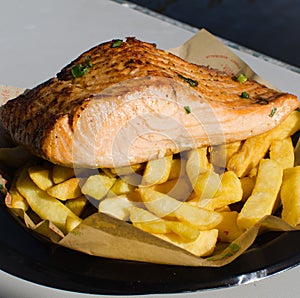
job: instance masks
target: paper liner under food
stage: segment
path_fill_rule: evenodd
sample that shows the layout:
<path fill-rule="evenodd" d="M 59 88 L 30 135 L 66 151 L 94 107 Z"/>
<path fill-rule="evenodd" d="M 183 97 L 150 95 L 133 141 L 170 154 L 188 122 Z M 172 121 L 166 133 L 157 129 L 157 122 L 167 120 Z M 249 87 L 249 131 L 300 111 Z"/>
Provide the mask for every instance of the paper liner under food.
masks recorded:
<path fill-rule="evenodd" d="M 95 213 L 88 217 L 70 233 L 64 236 L 60 230 L 48 221 L 43 221 L 36 224 L 29 214 L 20 209 L 8 209 L 21 224 L 32 230 L 56 245 L 61 245 L 90 255 L 118 259 L 164 264 L 188 266 L 201 266 L 216 267 L 223 266 L 231 262 L 248 249 L 254 242 L 258 234 L 267 231 L 290 231 L 300 229 L 300 227 L 294 228 L 278 217 L 272 216 L 266 216 L 232 243 L 224 244 L 225 248 L 216 250 L 212 256 L 205 258 L 200 258 L 174 245 L 136 228 L 130 224 L 101 213 Z M 182 45 L 170 51 L 193 63 L 205 65 L 235 74 L 242 73 L 266 85 L 271 86 L 261 78 L 245 63 L 215 37 L 203 29 Z M 4 85 L 0 85 L 0 104 L 5 103 L 8 99 L 13 98 L 22 93 L 23 89 Z M 10 207 L 10 196 L 2 188 L 1 193 L 5 196 L 6 205 Z M 5 181 L 0 175 L 0 184 L 4 185 Z M 4 135 L 0 127 L 1 141 Z M 1 146 L 5 146 L 2 141 Z"/>

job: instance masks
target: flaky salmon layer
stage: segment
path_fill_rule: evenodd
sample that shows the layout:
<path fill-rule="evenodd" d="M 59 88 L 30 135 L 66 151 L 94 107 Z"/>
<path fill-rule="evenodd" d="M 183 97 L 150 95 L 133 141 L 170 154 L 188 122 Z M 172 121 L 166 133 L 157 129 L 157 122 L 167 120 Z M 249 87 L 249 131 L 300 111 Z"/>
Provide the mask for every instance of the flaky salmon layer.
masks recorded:
<path fill-rule="evenodd" d="M 0 110 L 0 120 L 14 141 L 26 147 L 34 154 L 55 163 L 76 167 L 118 167 L 141 162 L 198 147 L 226 143 L 244 139 L 266 132 L 279 124 L 294 110 L 300 106 L 296 96 L 271 89 L 254 81 L 248 80 L 242 83 L 231 75 L 202 66 L 189 63 L 170 53 L 157 49 L 155 45 L 140 41 L 134 38 L 128 38 L 123 42 L 110 41 L 95 47 L 84 53 L 64 68 L 55 77 L 5 104 Z"/>

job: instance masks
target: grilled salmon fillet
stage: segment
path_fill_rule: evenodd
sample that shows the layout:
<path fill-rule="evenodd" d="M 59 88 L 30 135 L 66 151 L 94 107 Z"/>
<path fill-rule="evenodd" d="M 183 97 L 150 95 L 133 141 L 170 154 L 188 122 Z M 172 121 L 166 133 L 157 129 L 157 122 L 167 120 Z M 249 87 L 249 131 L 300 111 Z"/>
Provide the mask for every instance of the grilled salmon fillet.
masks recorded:
<path fill-rule="evenodd" d="M 245 139 L 266 132 L 279 124 L 294 110 L 300 106 L 296 96 L 274 90 L 249 79 L 243 82 L 229 74 L 202 66 L 189 63 L 170 53 L 156 48 L 155 44 L 146 43 L 129 37 L 126 41 L 114 40 L 99 45 L 89 50 L 65 67 L 53 78 L 26 92 L 2 106 L 0 110 L 0 121 L 15 143 L 23 145 L 36 155 L 55 163 L 73 167 L 118 167 L 143 162 L 196 147 L 221 144 Z"/>

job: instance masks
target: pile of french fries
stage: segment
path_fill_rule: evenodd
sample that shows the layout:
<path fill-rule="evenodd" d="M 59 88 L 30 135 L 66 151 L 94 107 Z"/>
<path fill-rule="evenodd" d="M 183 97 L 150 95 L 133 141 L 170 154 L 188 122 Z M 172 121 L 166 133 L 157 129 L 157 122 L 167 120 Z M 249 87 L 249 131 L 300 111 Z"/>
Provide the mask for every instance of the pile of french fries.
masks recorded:
<path fill-rule="evenodd" d="M 7 205 L 11 208 L 34 214 L 38 221 L 50 221 L 65 235 L 73 230 L 84 220 L 86 208 L 93 206 L 95 212 L 102 212 L 130 223 L 136 227 L 184 249 L 197 256 L 210 256 L 219 242 L 231 243 L 245 231 L 254 225 L 266 215 L 276 214 L 292 226 L 300 225 L 300 166 L 294 166 L 294 148 L 291 136 L 300 130 L 300 112 L 294 111 L 286 120 L 274 129 L 261 135 L 250 138 L 244 141 L 218 146 L 201 148 L 131 166 L 115 169 L 104 168 L 95 170 L 83 169 L 72 169 L 42 161 L 21 166 L 16 172 L 15 177 L 10 188 L 10 199 Z M 7 160 L 7 149 L 0 149 L 0 158 Z"/>

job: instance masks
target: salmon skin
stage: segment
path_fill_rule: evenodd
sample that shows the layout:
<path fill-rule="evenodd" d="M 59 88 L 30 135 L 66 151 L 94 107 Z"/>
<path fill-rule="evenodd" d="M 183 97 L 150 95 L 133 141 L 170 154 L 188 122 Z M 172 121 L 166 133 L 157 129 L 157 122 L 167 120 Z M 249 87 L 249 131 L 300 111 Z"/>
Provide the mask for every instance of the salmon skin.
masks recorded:
<path fill-rule="evenodd" d="M 124 41 L 114 40 L 99 45 L 87 51 L 61 70 L 56 76 L 6 103 L 0 110 L 0 121 L 15 143 L 23 145 L 34 154 L 57 164 L 73 167 L 119 167 L 142 162 L 194 148 L 231 142 L 244 139 L 266 132 L 281 123 L 291 112 L 299 107 L 299 102 L 296 96 L 274 90 L 249 79 L 242 82 L 232 75 L 206 67 L 189 63 L 166 51 L 157 49 L 155 44 L 147 43 L 131 37 Z"/>

